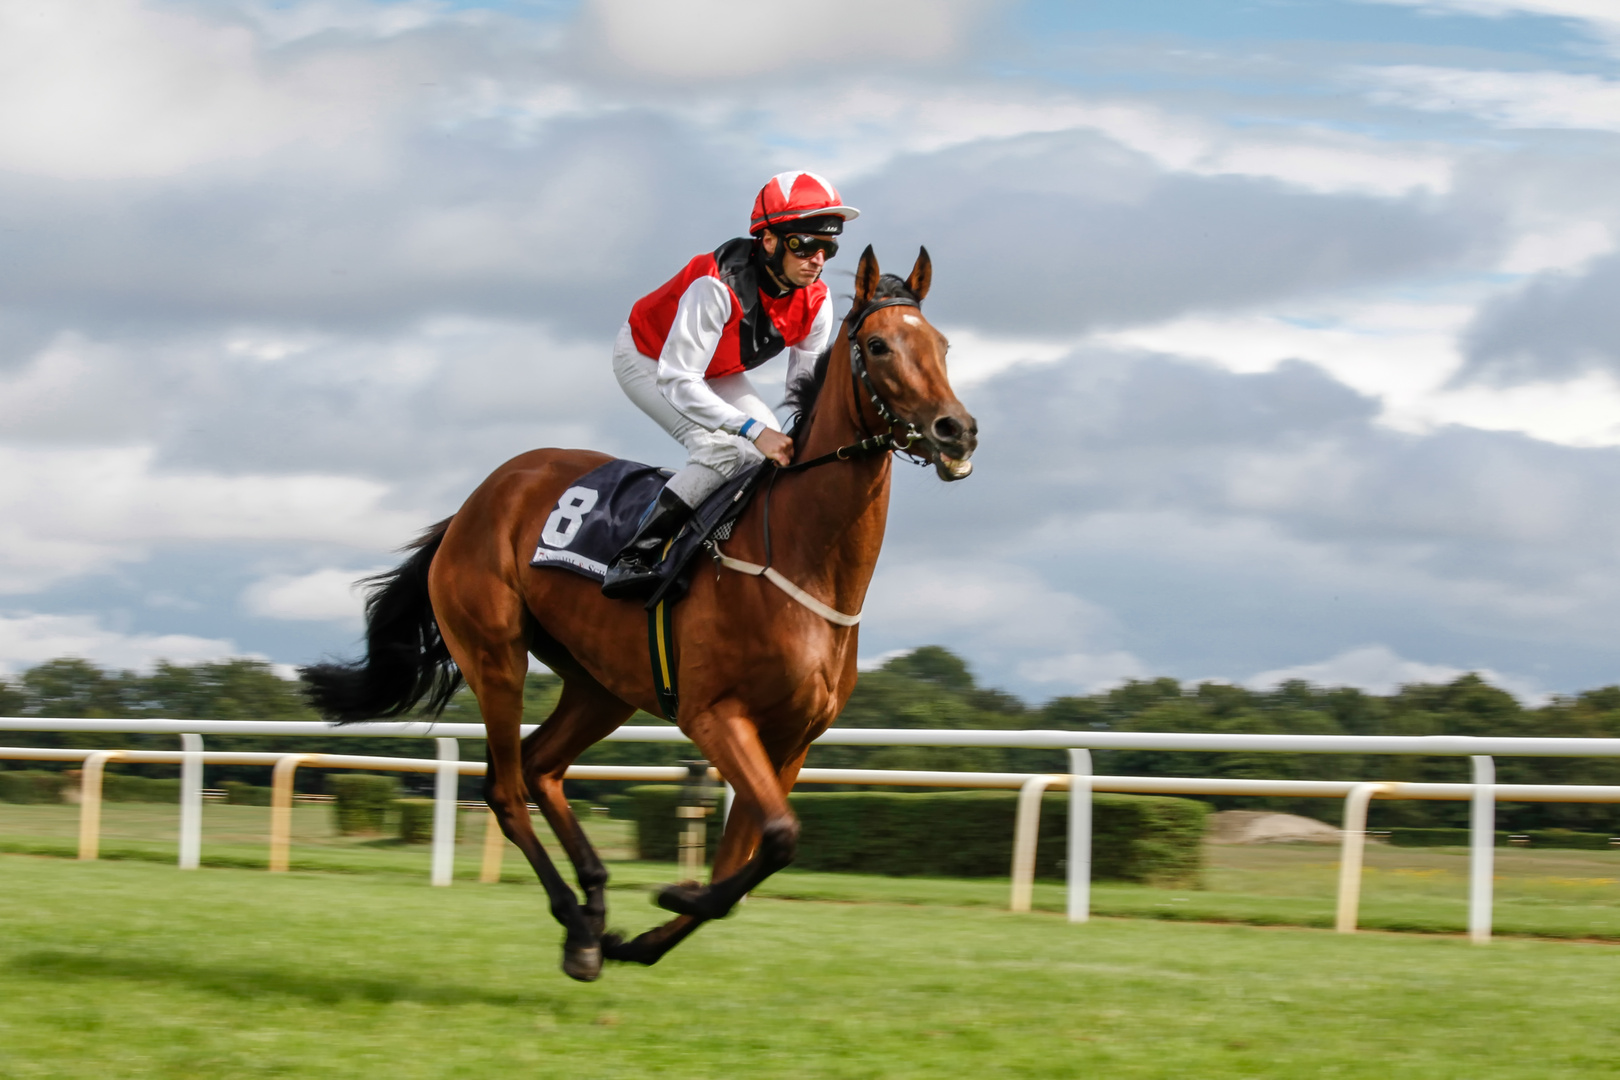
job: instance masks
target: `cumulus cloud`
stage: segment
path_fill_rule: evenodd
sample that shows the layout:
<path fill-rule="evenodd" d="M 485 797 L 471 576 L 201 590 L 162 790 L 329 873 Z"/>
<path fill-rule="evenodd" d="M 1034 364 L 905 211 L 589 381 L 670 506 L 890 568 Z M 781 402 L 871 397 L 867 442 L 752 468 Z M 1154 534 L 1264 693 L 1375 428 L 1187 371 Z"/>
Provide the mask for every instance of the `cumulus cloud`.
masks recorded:
<path fill-rule="evenodd" d="M 242 595 L 243 606 L 251 613 L 263 617 L 286 620 L 331 622 L 353 627 L 363 625 L 363 603 L 361 580 L 392 567 L 373 567 L 362 571 L 329 568 L 302 575 L 273 575 L 254 583 Z"/>
<path fill-rule="evenodd" d="M 1609 256 L 1593 263 L 1583 274 L 1548 273 L 1535 278 L 1522 289 L 1486 305 L 1467 333 L 1468 366 L 1463 377 L 1508 384 L 1559 380 L 1595 371 L 1620 376 L 1620 309 L 1614 302 L 1620 288 L 1620 256 Z"/>
<path fill-rule="evenodd" d="M 104 571 L 146 558 L 154 544 L 181 541 L 284 541 L 327 543 L 370 549 L 393 547 L 408 537 L 418 524 L 415 517 L 382 507 L 388 488 L 370 481 L 338 475 L 230 475 L 201 471 L 165 471 L 155 467 L 151 448 L 68 449 L 0 447 L 0 563 L 0 592 L 34 592 L 67 577 Z"/>
<path fill-rule="evenodd" d="M 1318 686 L 1335 687 L 1354 687 L 1376 694 L 1390 694 L 1405 685 L 1424 683 L 1433 684 L 1450 682 L 1467 673 L 1464 669 L 1442 664 L 1432 664 L 1403 659 L 1384 645 L 1369 645 L 1347 650 L 1326 660 L 1262 672 L 1245 680 L 1245 684 L 1257 689 L 1270 689 L 1286 681 L 1301 680 Z M 1528 705 L 1542 705 L 1550 697 L 1529 680 L 1504 675 L 1491 669 L 1480 669 L 1475 672 L 1488 682 L 1512 694 Z"/>
<path fill-rule="evenodd" d="M 62 657 L 78 657 L 108 668 L 150 670 L 159 660 L 185 664 L 224 659 L 241 653 L 232 641 L 177 634 L 124 633 L 104 627 L 98 617 L 90 615 L 59 615 L 19 612 L 0 615 L 0 674 L 11 674 L 36 664 Z"/>
<path fill-rule="evenodd" d="M 847 66 L 878 58 L 886 64 L 935 59 L 959 51 L 978 16 L 990 6 L 983 0 L 823 0 L 811 15 L 803 6 L 783 0 L 692 0 L 678 5 L 652 0 L 592 0 L 584 7 L 584 37 L 634 74 L 689 80 L 737 80 L 783 71 L 782 45 L 788 41 L 801 55 L 815 57 L 814 66 Z"/>

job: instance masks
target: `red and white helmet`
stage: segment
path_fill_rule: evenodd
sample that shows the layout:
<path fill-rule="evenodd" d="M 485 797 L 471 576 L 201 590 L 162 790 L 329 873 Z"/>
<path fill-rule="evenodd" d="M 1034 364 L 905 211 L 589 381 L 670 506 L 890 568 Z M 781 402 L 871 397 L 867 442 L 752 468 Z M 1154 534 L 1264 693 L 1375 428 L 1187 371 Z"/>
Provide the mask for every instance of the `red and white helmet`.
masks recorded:
<path fill-rule="evenodd" d="M 843 205 L 840 195 L 831 183 L 817 174 L 806 171 L 792 171 L 779 174 L 766 183 L 756 198 L 751 218 L 750 234 L 758 235 L 768 227 L 806 218 L 834 215 L 846 221 L 859 217 L 858 209 Z"/>

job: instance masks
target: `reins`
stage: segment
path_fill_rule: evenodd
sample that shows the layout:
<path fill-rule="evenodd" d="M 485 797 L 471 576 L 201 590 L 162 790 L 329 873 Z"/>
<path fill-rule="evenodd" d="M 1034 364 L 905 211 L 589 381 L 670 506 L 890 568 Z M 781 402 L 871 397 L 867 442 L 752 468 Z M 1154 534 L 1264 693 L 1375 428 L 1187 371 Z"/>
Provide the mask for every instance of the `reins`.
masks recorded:
<path fill-rule="evenodd" d="M 772 545 L 770 523 L 770 500 L 776 478 L 783 473 L 800 472 L 838 461 L 857 461 L 898 451 L 904 453 L 924 435 L 912 424 L 904 421 L 893 412 L 873 385 L 857 335 L 867 318 L 877 310 L 897 306 L 920 307 L 917 301 L 902 297 L 888 297 L 870 303 L 852 323 L 848 332 L 852 388 L 856 407 L 856 419 L 868 437 L 810 460 L 773 468 L 767 481 L 762 502 L 762 526 L 765 554 L 764 564 L 752 564 L 721 553 L 717 542 L 710 541 L 708 546 L 717 565 L 754 576 L 763 576 L 800 604 L 836 625 L 850 627 L 858 624 L 862 615 L 841 613 L 813 597 L 772 567 Z M 889 430 L 871 435 L 860 406 L 862 389 Z M 898 438 L 893 430 L 902 424 L 906 428 Z"/>

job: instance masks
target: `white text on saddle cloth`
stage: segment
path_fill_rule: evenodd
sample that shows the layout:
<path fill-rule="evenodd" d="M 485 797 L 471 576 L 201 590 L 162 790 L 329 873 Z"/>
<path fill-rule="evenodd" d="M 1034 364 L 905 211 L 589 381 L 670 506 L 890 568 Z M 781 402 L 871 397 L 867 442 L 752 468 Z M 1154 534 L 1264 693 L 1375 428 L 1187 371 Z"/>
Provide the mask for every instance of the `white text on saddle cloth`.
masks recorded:
<path fill-rule="evenodd" d="M 589 488 L 575 486 L 567 489 L 559 500 L 557 507 L 548 518 L 541 534 L 541 542 L 547 546 L 558 549 L 566 548 L 577 535 L 584 516 L 594 508 L 599 498 L 599 492 Z"/>

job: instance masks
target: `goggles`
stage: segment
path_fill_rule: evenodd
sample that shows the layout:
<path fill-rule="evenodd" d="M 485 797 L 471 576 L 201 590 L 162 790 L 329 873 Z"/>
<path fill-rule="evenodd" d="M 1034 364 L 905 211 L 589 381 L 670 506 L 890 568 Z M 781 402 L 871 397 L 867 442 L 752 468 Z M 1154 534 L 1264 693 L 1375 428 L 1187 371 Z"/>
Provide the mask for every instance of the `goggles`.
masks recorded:
<path fill-rule="evenodd" d="M 823 252 L 828 260 L 837 254 L 839 246 L 835 237 L 806 234 L 790 234 L 782 237 L 787 252 L 802 259 L 812 258 L 816 252 Z"/>

